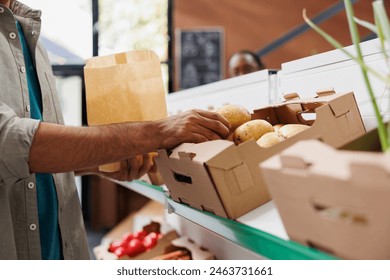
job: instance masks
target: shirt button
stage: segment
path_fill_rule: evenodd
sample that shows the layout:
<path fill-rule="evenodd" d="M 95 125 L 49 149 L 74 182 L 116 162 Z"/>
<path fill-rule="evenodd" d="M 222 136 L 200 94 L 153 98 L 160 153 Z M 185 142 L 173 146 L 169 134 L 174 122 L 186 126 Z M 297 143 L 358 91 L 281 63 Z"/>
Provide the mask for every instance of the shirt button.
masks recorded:
<path fill-rule="evenodd" d="M 2 7 L 0 7 L 0 13 L 3 13 L 4 12 L 4 8 Z"/>
<path fill-rule="evenodd" d="M 29 182 L 27 186 L 28 186 L 29 189 L 33 189 L 35 185 L 33 182 Z"/>
<path fill-rule="evenodd" d="M 16 33 L 12 32 L 9 34 L 9 38 L 11 39 L 15 39 L 16 37 Z"/>
<path fill-rule="evenodd" d="M 30 224 L 30 226 L 29 227 L 31 231 L 35 231 L 37 227 L 36 224 Z"/>
<path fill-rule="evenodd" d="M 31 110 L 30 105 L 26 105 L 26 111 L 29 112 L 30 112 L 30 108 Z"/>
<path fill-rule="evenodd" d="M 26 71 L 25 67 L 23 66 L 21 66 L 20 69 L 21 73 L 25 73 Z"/>
<path fill-rule="evenodd" d="M 35 30 L 32 30 L 31 35 L 34 36 L 35 34 Z"/>

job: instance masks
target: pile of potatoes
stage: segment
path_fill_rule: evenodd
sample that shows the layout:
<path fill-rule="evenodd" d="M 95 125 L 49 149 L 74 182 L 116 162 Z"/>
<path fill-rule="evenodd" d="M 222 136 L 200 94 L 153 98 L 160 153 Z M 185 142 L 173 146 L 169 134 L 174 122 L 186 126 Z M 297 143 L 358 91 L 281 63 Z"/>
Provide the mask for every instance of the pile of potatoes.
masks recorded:
<path fill-rule="evenodd" d="M 310 126 L 299 124 L 277 124 L 273 126 L 267 121 L 260 119 L 251 120 L 251 115 L 247 109 L 238 105 L 227 104 L 216 110 L 216 111 L 227 119 L 231 126 L 232 139 L 236 145 L 254 139 L 260 147 L 267 148 L 272 146 L 303 131 L 310 127 Z"/>

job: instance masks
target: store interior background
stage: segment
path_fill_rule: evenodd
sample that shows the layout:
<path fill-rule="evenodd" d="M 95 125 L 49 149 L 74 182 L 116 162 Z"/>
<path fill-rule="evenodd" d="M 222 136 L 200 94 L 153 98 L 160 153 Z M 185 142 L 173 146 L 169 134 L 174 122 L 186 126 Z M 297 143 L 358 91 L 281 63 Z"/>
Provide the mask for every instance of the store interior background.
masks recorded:
<path fill-rule="evenodd" d="M 305 7 L 310 18 L 320 16 L 328 18 L 319 25 L 346 46 L 351 44 L 344 9 L 332 14 L 332 9 L 344 2 L 335 0 L 312 1 L 308 0 L 287 1 L 283 0 L 217 0 L 213 1 L 205 0 L 72 0 L 65 1 L 41 0 L 21 0 L 25 4 L 43 11 L 42 20 L 42 41 L 48 49 L 54 72 L 57 77 L 57 84 L 61 99 L 66 124 L 75 126 L 88 125 L 85 108 L 85 92 L 83 80 L 83 67 L 87 59 L 93 56 L 109 54 L 136 49 L 151 49 L 159 55 L 167 94 L 173 92 L 180 91 L 178 70 L 178 59 L 180 52 L 176 44 L 178 30 L 222 28 L 224 33 L 222 66 L 224 74 L 223 78 L 227 78 L 227 61 L 234 52 L 244 49 L 260 51 L 276 43 L 277 48 L 270 48 L 262 58 L 268 69 L 279 69 L 282 63 L 334 49 L 316 33 L 305 26 L 302 13 Z M 99 244 L 101 237 L 129 214 L 139 209 L 147 202 L 146 198 L 114 183 L 94 176 L 86 176 L 77 180 L 85 220 L 88 230 L 88 236 L 91 248 Z M 371 1 L 361 0 L 354 3 L 357 18 L 373 22 Z M 376 38 L 370 31 L 360 28 L 361 40 Z M 390 1 L 385 1 L 385 4 L 389 10 Z M 292 37 L 287 41 L 288 34 Z"/>

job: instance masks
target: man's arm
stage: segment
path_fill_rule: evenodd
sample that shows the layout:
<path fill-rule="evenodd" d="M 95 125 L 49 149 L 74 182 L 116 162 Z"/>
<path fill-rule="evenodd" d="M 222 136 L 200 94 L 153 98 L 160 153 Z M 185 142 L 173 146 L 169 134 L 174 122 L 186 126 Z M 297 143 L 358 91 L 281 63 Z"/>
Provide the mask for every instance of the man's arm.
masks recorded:
<path fill-rule="evenodd" d="M 141 154 L 146 154 L 161 148 L 170 149 L 183 142 L 191 142 L 195 143 L 228 137 L 229 131 L 229 125 L 223 117 L 216 113 L 200 110 L 192 110 L 162 120 L 151 122 L 136 122 L 94 127 L 71 127 L 41 122 L 35 134 L 29 155 L 29 165 L 31 173 L 58 173 L 91 168 L 106 163 L 129 159 Z"/>
<path fill-rule="evenodd" d="M 127 159 L 143 153 L 148 150 L 153 150 L 158 148 L 158 144 L 155 138 L 148 135 L 150 131 L 155 130 L 152 123 L 135 123 L 111 125 L 98 127 L 71 127 L 60 125 L 46 123 L 42 122 L 39 126 L 34 138 L 30 151 L 29 160 L 30 172 L 34 173 L 38 172 L 43 173 L 59 173 L 95 167 L 105 163 L 119 161 Z"/>

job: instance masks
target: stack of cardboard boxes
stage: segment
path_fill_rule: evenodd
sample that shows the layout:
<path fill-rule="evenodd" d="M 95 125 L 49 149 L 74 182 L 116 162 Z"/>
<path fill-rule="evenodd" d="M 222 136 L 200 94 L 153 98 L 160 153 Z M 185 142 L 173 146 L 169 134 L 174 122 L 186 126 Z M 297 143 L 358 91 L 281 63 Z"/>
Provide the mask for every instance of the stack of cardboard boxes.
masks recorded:
<path fill-rule="evenodd" d="M 389 181 L 390 175 L 390 155 L 378 152 L 379 141 L 377 131 L 374 130 L 337 150 L 316 140 L 303 141 L 294 145 L 271 158 L 260 165 L 269 189 L 277 207 L 289 237 L 297 242 L 310 246 L 346 259 L 390 259 L 390 240 L 388 236 L 390 224 L 385 214 L 389 205 L 390 197 Z M 366 151 L 371 148 L 371 152 Z"/>

